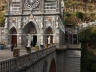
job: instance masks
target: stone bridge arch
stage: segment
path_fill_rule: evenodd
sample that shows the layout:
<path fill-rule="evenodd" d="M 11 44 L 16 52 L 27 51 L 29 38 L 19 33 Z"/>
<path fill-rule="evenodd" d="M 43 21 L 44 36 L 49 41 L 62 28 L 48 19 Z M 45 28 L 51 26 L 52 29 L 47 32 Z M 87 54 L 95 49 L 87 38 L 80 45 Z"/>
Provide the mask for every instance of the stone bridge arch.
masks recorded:
<path fill-rule="evenodd" d="M 54 58 L 53 58 L 50 65 L 49 72 L 56 72 L 56 63 Z"/>

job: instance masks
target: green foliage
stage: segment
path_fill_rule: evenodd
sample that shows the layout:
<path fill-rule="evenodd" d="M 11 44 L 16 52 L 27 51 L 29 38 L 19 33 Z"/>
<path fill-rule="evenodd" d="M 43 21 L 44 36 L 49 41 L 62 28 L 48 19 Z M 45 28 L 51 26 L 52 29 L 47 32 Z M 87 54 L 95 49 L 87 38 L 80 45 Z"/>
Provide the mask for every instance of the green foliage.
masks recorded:
<path fill-rule="evenodd" d="M 77 19 L 78 18 L 80 18 L 82 21 L 84 14 L 81 12 L 76 12 Z"/>
<path fill-rule="evenodd" d="M 81 72 L 96 72 L 96 55 L 95 57 L 93 53 L 88 51 L 86 48 L 86 43 L 82 42 L 82 49 L 81 62 Z"/>
<path fill-rule="evenodd" d="M 70 17 L 72 15 L 68 12 L 65 13 L 67 17 Z"/>
<path fill-rule="evenodd" d="M 95 31 L 96 27 L 92 28 L 94 27 L 91 27 L 81 33 L 80 36 L 81 34 L 80 39 L 82 44 L 82 48 L 81 59 L 81 72 L 96 72 L 96 56 L 92 53 L 94 52 L 89 52 L 86 47 L 86 42 L 89 41 L 87 42 L 94 41 L 95 40 L 96 42 L 96 32 Z"/>
<path fill-rule="evenodd" d="M 0 12 L 0 26 L 4 26 L 5 16 L 4 15 L 5 13 L 4 12 Z"/>
<path fill-rule="evenodd" d="M 96 20 L 96 10 L 95 9 L 96 9 L 96 3 L 95 0 L 64 0 L 65 3 L 65 11 L 68 12 L 68 14 L 67 17 L 65 21 L 67 20 L 67 22 L 64 22 L 68 24 L 74 24 L 75 26 L 74 21 L 76 19 L 72 20 L 76 16 L 77 18 L 80 18 L 78 20 L 76 20 L 77 22 L 76 23 L 80 21 L 85 22 L 86 21 L 86 22 L 89 22 L 89 21 L 95 21 Z M 73 15 L 76 12 L 76 8 L 78 12 L 76 13 L 76 15 Z M 82 11 L 83 8 L 83 11 Z M 71 16 L 70 16 L 71 13 Z M 81 8 L 79 9 L 79 8 Z M 66 14 L 66 13 L 65 13 Z M 71 18 L 70 18 L 71 17 Z M 70 19 L 69 18 L 70 18 Z"/>
<path fill-rule="evenodd" d="M 96 27 L 89 27 L 89 28 L 80 33 L 80 41 L 87 41 L 96 40 Z"/>
<path fill-rule="evenodd" d="M 74 13 L 66 12 L 65 15 L 65 24 L 68 25 L 73 25 L 74 26 L 80 22 L 80 19 L 76 17 L 76 14 Z"/>
<path fill-rule="evenodd" d="M 0 0 L 0 27 L 3 26 L 4 26 L 5 16 L 6 4 L 6 0 Z"/>

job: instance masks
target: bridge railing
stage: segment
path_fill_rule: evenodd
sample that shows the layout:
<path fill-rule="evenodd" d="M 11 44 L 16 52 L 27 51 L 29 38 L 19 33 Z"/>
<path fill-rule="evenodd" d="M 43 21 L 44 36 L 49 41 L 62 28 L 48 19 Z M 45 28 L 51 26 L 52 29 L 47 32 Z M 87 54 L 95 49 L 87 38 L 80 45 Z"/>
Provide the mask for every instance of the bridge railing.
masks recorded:
<path fill-rule="evenodd" d="M 13 70 L 16 68 L 16 58 L 14 58 L 0 62 L 0 72 L 8 72 L 6 71 L 10 70 L 8 71 Z"/>
<path fill-rule="evenodd" d="M 56 46 L 52 46 L 47 48 L 34 52 L 29 54 L 23 55 L 19 57 L 14 58 L 3 61 L 0 62 L 0 72 L 20 72 L 18 71 L 26 67 L 31 65 L 35 62 L 39 60 L 41 58 L 47 55 L 56 50 Z"/>
<path fill-rule="evenodd" d="M 67 44 L 67 48 L 70 49 L 81 49 L 81 43 L 77 43 L 79 44 Z"/>

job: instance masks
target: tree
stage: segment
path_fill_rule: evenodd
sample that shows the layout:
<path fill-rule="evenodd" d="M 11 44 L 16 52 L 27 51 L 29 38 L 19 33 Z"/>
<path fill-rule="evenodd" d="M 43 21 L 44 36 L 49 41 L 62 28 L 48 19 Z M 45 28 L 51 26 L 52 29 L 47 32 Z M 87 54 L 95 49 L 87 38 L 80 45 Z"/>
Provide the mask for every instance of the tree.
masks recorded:
<path fill-rule="evenodd" d="M 66 12 L 66 16 L 69 17 L 72 15 L 68 12 Z"/>
<path fill-rule="evenodd" d="M 81 19 L 82 22 L 83 18 L 84 14 L 81 12 L 76 12 L 76 14 L 77 18 Z"/>

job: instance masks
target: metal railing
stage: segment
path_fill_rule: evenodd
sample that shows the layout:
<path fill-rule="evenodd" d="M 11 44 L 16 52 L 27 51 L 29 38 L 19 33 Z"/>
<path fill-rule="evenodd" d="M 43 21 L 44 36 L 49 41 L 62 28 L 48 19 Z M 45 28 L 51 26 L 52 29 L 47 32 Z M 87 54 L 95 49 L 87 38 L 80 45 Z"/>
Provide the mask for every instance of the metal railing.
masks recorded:
<path fill-rule="evenodd" d="M 35 52 L 28 54 L 18 57 L 10 59 L 0 62 L 0 72 L 18 72 L 19 70 L 31 65 L 37 61 L 41 58 L 42 58 L 56 50 L 56 46 L 52 46 L 41 50 L 39 50 Z"/>

